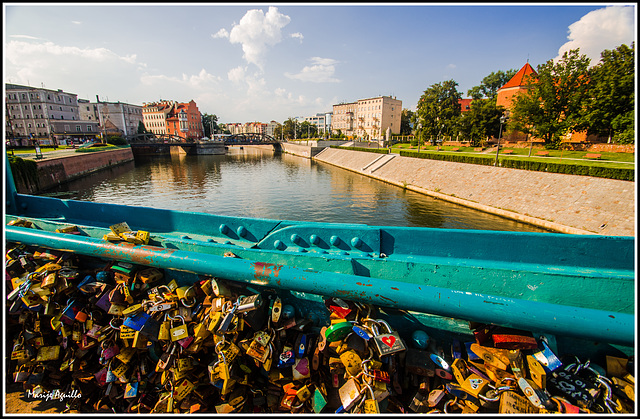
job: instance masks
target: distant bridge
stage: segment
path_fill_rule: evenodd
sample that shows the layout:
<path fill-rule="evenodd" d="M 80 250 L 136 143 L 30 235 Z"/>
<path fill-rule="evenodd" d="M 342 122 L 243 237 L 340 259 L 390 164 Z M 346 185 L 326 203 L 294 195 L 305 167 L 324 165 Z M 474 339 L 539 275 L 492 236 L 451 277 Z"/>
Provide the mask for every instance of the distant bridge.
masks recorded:
<path fill-rule="evenodd" d="M 242 133 L 225 136 L 223 141 L 206 141 L 186 140 L 178 136 L 171 134 L 161 134 L 145 133 L 143 134 L 137 134 L 126 137 L 127 142 L 132 145 L 137 144 L 153 145 L 154 144 L 163 144 L 173 146 L 186 146 L 207 143 L 224 143 L 225 146 L 258 144 L 269 144 L 273 145 L 281 143 L 271 135 L 260 133 Z"/>
<path fill-rule="evenodd" d="M 178 136 L 170 134 L 161 134 L 146 133 L 127 136 L 126 139 L 130 145 L 134 156 L 151 155 L 185 154 L 190 155 L 198 155 L 225 154 L 225 147 L 230 146 L 255 145 L 271 145 L 278 149 L 280 148 L 280 142 L 276 140 L 271 136 L 265 134 L 251 133 L 245 133 L 226 136 L 223 141 L 199 140 L 186 140 Z"/>

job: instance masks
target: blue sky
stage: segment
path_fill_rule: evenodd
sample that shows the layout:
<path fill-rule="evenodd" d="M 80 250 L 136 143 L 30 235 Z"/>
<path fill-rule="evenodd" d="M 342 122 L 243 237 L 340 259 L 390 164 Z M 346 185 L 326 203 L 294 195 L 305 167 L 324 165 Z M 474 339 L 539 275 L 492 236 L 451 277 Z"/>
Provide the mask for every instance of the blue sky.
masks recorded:
<path fill-rule="evenodd" d="M 485 3 L 422 3 L 316 3 L 192 3 L 118 3 L 114 4 L 52 3 L 3 3 L 4 29 L 4 82 L 63 90 L 95 102 L 97 94 L 103 100 L 140 104 L 163 99 L 182 101 L 195 100 L 201 112 L 217 114 L 220 122 L 283 121 L 287 118 L 331 111 L 334 104 L 388 94 L 402 100 L 403 108 L 414 110 L 423 91 L 433 84 L 454 79 L 463 97 L 487 75 L 498 70 L 520 69 L 527 61 L 535 68 L 569 49 L 578 48 L 596 64 L 602 51 L 636 41 L 636 3 Z"/>

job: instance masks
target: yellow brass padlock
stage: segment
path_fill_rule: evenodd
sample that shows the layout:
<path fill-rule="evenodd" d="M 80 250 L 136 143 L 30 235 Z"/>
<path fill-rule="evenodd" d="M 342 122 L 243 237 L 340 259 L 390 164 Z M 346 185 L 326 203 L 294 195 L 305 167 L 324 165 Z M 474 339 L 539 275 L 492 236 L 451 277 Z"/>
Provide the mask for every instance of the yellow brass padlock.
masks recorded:
<path fill-rule="evenodd" d="M 483 359 L 486 365 L 490 365 L 496 368 L 506 371 L 510 364 L 510 361 L 508 357 L 508 350 L 494 348 L 481 346 L 477 344 L 472 344 L 470 348 L 472 352 L 476 354 Z"/>
<path fill-rule="evenodd" d="M 546 372 L 543 366 L 531 355 L 527 355 L 526 358 L 527 363 L 531 377 L 538 387 L 542 388 L 546 388 Z"/>
<path fill-rule="evenodd" d="M 60 354 L 60 346 L 47 346 L 39 348 L 38 353 L 36 359 L 37 362 L 57 360 Z"/>
<path fill-rule="evenodd" d="M 160 325 L 159 329 L 158 340 L 170 340 L 170 322 L 168 321 L 163 321 Z"/>
<path fill-rule="evenodd" d="M 115 356 L 115 357 L 121 361 L 126 364 L 128 364 L 136 353 L 136 349 L 132 348 L 123 348 L 125 349 L 121 350 L 119 354 Z"/>
<path fill-rule="evenodd" d="M 175 327 L 170 328 L 170 335 L 171 341 L 177 341 L 185 338 L 188 337 L 188 329 L 185 321 L 183 317 L 181 316 L 175 316 L 178 318 L 182 320 L 183 324 Z M 172 321 L 175 318 L 171 318 Z"/>
<path fill-rule="evenodd" d="M 355 376 L 359 374 L 363 369 L 362 364 L 362 360 L 354 350 L 349 349 L 345 351 L 340 354 L 340 360 L 348 372 L 351 376 Z"/>
<path fill-rule="evenodd" d="M 120 328 L 119 333 L 119 337 L 122 339 L 133 339 L 135 336 L 136 330 L 124 325 L 123 324 Z"/>
<path fill-rule="evenodd" d="M 56 282 L 56 273 L 54 272 L 50 272 L 52 273 L 47 274 L 43 280 L 42 281 L 40 286 L 46 289 L 54 287 Z"/>
<path fill-rule="evenodd" d="M 129 368 L 128 364 L 122 363 L 120 363 L 116 368 L 112 369 L 112 373 L 117 377 L 121 377 L 125 375 L 125 374 Z"/>

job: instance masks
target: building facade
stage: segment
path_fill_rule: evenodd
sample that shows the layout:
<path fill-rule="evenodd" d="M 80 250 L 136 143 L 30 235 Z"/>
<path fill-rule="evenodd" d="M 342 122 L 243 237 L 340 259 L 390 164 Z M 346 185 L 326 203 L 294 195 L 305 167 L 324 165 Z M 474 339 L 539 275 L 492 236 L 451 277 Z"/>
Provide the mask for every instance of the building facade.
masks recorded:
<path fill-rule="evenodd" d="M 146 129 L 151 132 L 157 135 L 169 135 L 180 138 L 185 141 L 190 139 L 197 140 L 201 139 L 204 135 L 201 115 L 196 104 L 193 100 L 187 103 L 181 103 L 174 101 L 166 101 L 143 103 L 142 112 L 142 119 Z"/>
<path fill-rule="evenodd" d="M 497 91 L 496 106 L 502 106 L 506 109 L 505 114 L 508 117 L 513 105 L 515 99 L 517 95 L 525 93 L 533 85 L 538 81 L 536 72 L 528 62 L 510 79 L 510 80 Z M 580 132 L 568 132 L 561 140 L 566 143 L 588 143 L 601 142 L 605 140 L 595 135 L 587 135 L 586 131 Z M 525 134 L 521 132 L 508 131 L 502 133 L 502 138 L 507 142 L 543 142 L 543 140 Z"/>
<path fill-rule="evenodd" d="M 317 113 L 316 115 L 309 117 L 305 117 L 304 120 L 309 122 L 317 127 L 317 131 L 319 136 L 324 136 L 325 133 L 328 133 L 331 128 L 331 120 L 332 112 L 328 112 L 324 113 Z"/>
<path fill-rule="evenodd" d="M 393 134 L 399 134 L 401 125 L 402 101 L 390 96 L 382 96 L 374 98 L 361 99 L 356 102 L 334 105 L 331 126 L 332 131 L 341 130 L 342 133 L 348 136 L 372 140 L 381 140 L 385 138 L 387 129 Z"/>
<path fill-rule="evenodd" d="M 116 135 L 127 136 L 137 134 L 139 123 L 143 121 L 142 106 L 119 102 L 110 102 L 102 101 L 96 96 L 97 101 L 94 106 L 101 125 L 104 129 L 107 135 Z"/>
<path fill-rule="evenodd" d="M 95 120 L 84 120 L 80 117 L 78 100 L 76 94 L 65 92 L 61 89 L 56 90 L 11 84 L 6 84 L 6 132 L 7 140 L 13 145 L 32 145 L 36 144 L 49 145 L 64 144 L 66 140 L 73 138 L 81 140 L 94 139 L 99 135 L 99 123 Z"/>

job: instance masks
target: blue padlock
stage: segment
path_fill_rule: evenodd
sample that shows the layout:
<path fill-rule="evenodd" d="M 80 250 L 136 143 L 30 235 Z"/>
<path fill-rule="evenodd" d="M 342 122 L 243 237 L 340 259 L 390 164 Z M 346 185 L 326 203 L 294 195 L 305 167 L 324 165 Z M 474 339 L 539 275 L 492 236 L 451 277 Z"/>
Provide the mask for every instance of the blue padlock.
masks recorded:
<path fill-rule="evenodd" d="M 278 368 L 284 368 L 288 366 L 294 365 L 295 361 L 295 357 L 293 351 L 291 350 L 287 350 L 282 352 L 278 358 L 278 360 L 276 366 Z"/>
<path fill-rule="evenodd" d="M 151 318 L 147 313 L 143 312 L 139 312 L 133 316 L 127 317 L 124 320 L 122 324 L 128 327 L 137 331 L 141 331 L 146 322 Z"/>

